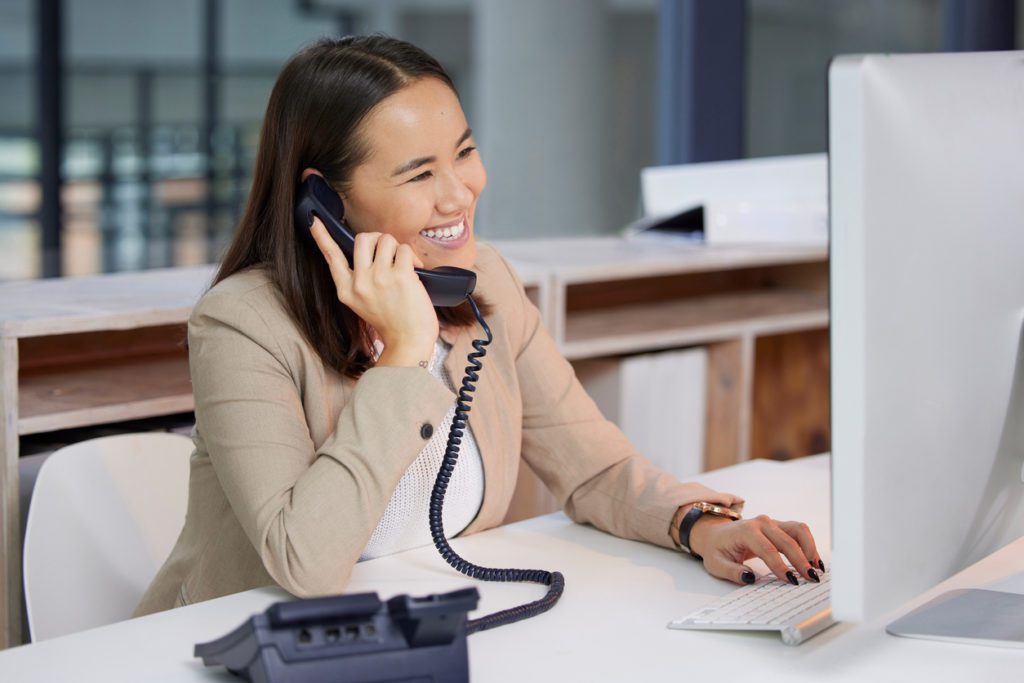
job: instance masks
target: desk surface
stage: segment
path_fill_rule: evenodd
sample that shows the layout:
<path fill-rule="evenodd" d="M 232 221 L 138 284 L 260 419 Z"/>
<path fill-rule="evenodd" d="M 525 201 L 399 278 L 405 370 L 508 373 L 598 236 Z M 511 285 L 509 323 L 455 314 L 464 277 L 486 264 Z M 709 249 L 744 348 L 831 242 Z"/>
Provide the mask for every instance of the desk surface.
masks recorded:
<path fill-rule="evenodd" d="M 666 623 L 735 588 L 708 575 L 696 563 L 672 551 L 617 538 L 572 522 L 559 512 L 453 541 L 453 546 L 471 561 L 496 566 L 528 566 L 563 571 L 567 583 L 564 598 L 552 611 L 531 620 L 474 635 L 469 640 L 472 679 L 480 681 L 643 680 L 720 680 L 742 676 L 760 681 L 918 681 L 924 673 L 937 681 L 1001 679 L 1024 666 L 1024 650 L 991 648 L 895 638 L 884 633 L 885 623 L 938 593 L 956 587 L 998 585 L 1005 590 L 1024 567 L 1024 539 L 1015 542 L 877 622 L 837 625 L 796 648 L 785 646 L 777 634 L 667 630 Z M 222 671 L 205 669 L 192 655 L 193 644 L 221 635 L 273 602 L 287 597 L 282 590 L 264 588 L 0 652 L 0 681 L 96 680 L 101 681 L 238 681 Z M 825 561 L 829 562 L 829 476 L 827 455 L 785 463 L 754 461 L 698 476 L 700 482 L 745 496 L 747 514 L 767 513 L 778 519 L 801 519 L 811 525 Z M 350 591 L 378 591 L 382 597 L 447 591 L 477 583 L 482 599 L 475 616 L 540 597 L 538 586 L 474 582 L 449 569 L 430 546 L 356 565 Z M 888 558 L 894 572 L 899 570 L 899 558 Z"/>

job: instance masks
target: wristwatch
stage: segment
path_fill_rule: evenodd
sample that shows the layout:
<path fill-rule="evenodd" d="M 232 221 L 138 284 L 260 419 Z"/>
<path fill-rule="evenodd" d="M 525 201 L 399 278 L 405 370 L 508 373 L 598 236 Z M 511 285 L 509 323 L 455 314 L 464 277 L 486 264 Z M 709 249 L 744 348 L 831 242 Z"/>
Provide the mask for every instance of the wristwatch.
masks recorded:
<path fill-rule="evenodd" d="M 728 518 L 732 520 L 741 520 L 741 514 L 730 508 L 702 501 L 693 504 L 683 517 L 679 527 L 679 546 L 681 550 L 689 554 L 696 560 L 704 559 L 691 549 L 689 539 L 692 528 L 698 519 L 704 514 L 709 514 Z"/>

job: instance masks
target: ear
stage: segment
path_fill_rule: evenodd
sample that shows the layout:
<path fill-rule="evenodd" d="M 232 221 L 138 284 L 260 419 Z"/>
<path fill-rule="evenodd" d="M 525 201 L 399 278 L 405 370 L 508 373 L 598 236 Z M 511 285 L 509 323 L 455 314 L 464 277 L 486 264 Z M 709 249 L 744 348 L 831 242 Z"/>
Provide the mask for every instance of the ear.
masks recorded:
<path fill-rule="evenodd" d="M 323 177 L 322 173 L 315 169 L 311 168 L 307 168 L 303 170 L 301 177 L 301 181 L 304 181 L 310 175 L 314 174 Z"/>

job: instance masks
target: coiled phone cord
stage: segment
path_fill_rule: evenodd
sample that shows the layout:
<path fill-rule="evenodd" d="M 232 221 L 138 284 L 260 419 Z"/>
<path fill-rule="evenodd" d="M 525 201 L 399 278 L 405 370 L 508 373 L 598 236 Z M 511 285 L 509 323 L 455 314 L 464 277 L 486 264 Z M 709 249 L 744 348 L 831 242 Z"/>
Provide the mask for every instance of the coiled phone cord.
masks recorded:
<path fill-rule="evenodd" d="M 515 581 L 539 583 L 549 587 L 547 594 L 541 599 L 515 607 L 499 611 L 467 622 L 466 635 L 522 620 L 549 610 L 560 598 L 564 589 L 564 576 L 559 572 L 530 569 L 499 569 L 482 567 L 469 562 L 458 555 L 448 542 L 444 532 L 442 513 L 445 493 L 456 464 L 472 397 L 482 364 L 479 359 L 486 355 L 486 347 L 493 339 L 491 331 L 481 315 L 474 299 L 469 295 L 468 301 L 476 318 L 486 334 L 486 340 L 474 340 L 472 344 L 476 350 L 467 356 L 469 365 L 463 378 L 445 453 L 431 495 L 429 513 L 429 524 L 434 545 L 447 563 L 460 572 L 474 578 L 487 581 Z"/>

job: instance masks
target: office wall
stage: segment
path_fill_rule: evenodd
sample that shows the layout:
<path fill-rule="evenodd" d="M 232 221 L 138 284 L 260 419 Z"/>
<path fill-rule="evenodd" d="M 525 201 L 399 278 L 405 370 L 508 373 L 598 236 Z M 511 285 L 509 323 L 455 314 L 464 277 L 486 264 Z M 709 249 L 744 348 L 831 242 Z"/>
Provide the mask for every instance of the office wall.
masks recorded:
<path fill-rule="evenodd" d="M 942 0 L 816 0 L 749 0 L 746 103 L 746 157 L 822 152 L 826 150 L 826 72 L 829 59 L 835 54 L 873 52 L 929 52 L 941 49 Z"/>
<path fill-rule="evenodd" d="M 490 190 L 480 201 L 479 220 L 482 234 L 511 238 L 588 233 L 606 230 L 605 215 L 607 104 L 608 25 L 602 6 L 585 0 L 567 0 L 549 5 L 543 0 L 523 0 L 514 4 L 501 0 L 477 1 L 477 33 L 474 46 L 479 88 L 477 125 L 480 129 L 482 155 L 489 171 Z"/>
<path fill-rule="evenodd" d="M 565 0 L 554 5 L 544 0 L 510 3 L 499 0 L 482 0 L 476 3 L 475 64 L 477 71 L 477 122 L 491 183 L 480 205 L 480 233 L 493 238 L 516 239 L 613 233 L 638 215 L 640 168 L 654 163 L 653 143 L 656 13 L 643 7 L 614 10 L 588 0 Z"/>

